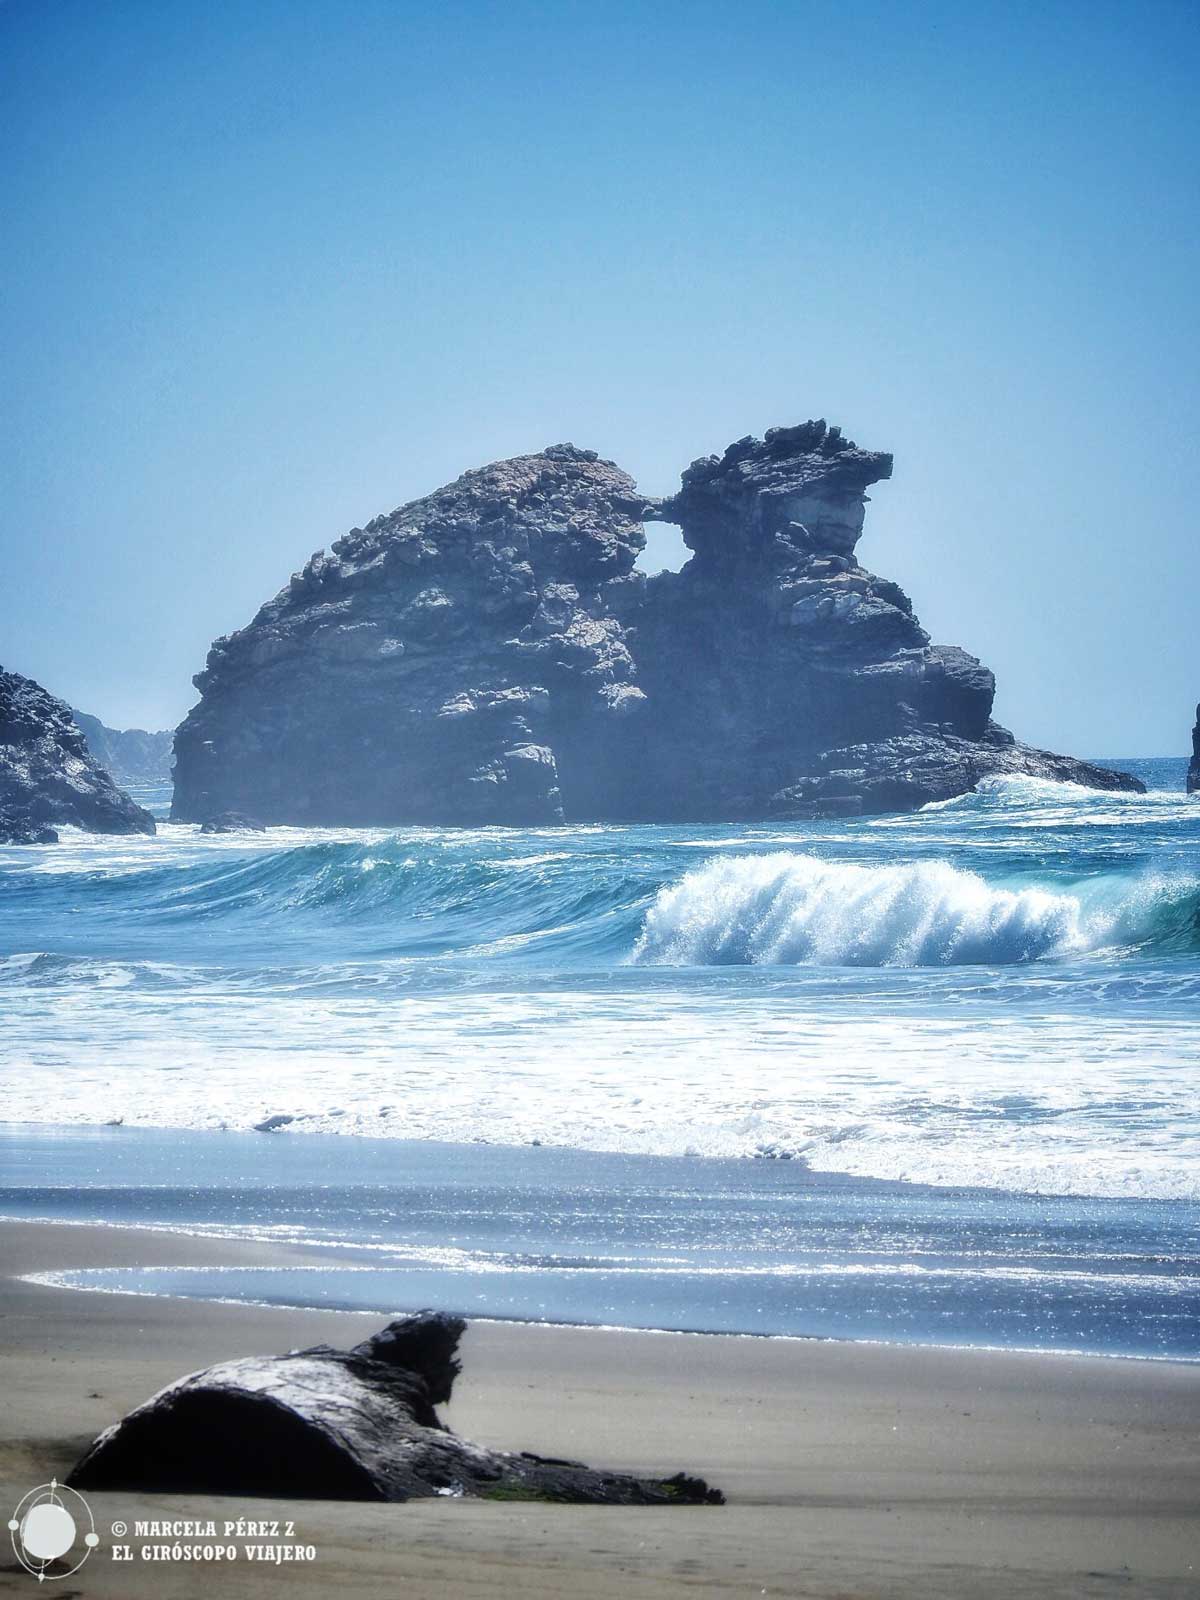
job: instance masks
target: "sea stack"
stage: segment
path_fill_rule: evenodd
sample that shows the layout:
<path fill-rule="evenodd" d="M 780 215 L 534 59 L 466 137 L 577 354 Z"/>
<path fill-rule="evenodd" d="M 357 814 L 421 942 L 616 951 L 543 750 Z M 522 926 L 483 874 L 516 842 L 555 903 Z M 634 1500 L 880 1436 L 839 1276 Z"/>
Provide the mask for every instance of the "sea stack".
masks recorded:
<path fill-rule="evenodd" d="M 990 774 L 1025 774 L 1111 789 L 1139 790 L 1136 778 L 1022 745 L 991 719 L 994 676 L 962 648 L 931 644 L 903 590 L 857 563 L 868 487 L 892 474 L 892 456 L 861 449 L 822 420 L 741 440 L 686 470 L 679 492 L 663 501 L 644 495 L 616 465 L 569 443 L 484 467 L 347 535 L 313 558 L 244 630 L 216 641 L 196 682 L 202 697 L 176 733 L 174 817 L 200 821 L 233 810 L 273 823 L 531 825 L 569 821 L 726 821 L 904 810 L 967 791 Z M 677 523 L 693 555 L 682 571 L 649 578 L 635 567 L 647 518 Z"/>
<path fill-rule="evenodd" d="M 114 834 L 155 833 L 154 817 L 130 799 L 91 755 L 84 735 L 75 723 L 70 708 L 32 680 L 0 669 L 0 843 L 44 843 L 56 841 L 56 825 L 73 825 L 92 832 Z"/>
<path fill-rule="evenodd" d="M 1196 720 L 1192 734 L 1193 751 L 1187 774 L 1186 785 L 1188 794 L 1200 792 L 1200 703 L 1196 709 Z"/>

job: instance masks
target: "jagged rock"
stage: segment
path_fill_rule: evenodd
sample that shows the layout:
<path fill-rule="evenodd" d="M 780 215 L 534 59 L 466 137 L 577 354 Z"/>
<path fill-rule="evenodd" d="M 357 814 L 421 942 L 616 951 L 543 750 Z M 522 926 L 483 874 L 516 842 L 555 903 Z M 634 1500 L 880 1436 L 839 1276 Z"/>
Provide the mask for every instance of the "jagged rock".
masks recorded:
<path fill-rule="evenodd" d="M 1187 774 L 1186 784 L 1188 794 L 1200 792 L 1200 704 L 1196 710 L 1196 722 L 1194 726 L 1192 735 L 1193 751 Z"/>
<path fill-rule="evenodd" d="M 68 707 L 31 679 L 0 670 L 0 843 L 40 843 L 56 841 L 55 825 L 74 825 L 94 833 L 155 833 L 154 818 L 122 792 L 89 752 L 84 735 L 75 724 Z"/>
<path fill-rule="evenodd" d="M 225 811 L 204 820 L 200 829 L 201 834 L 213 834 L 243 831 L 265 831 L 265 824 L 256 818 L 250 817 L 235 811 Z"/>
<path fill-rule="evenodd" d="M 976 741 L 945 733 L 934 736 L 917 733 L 826 752 L 820 758 L 820 771 L 770 797 L 770 814 L 777 818 L 838 815 L 853 816 L 888 811 L 907 811 L 951 794 L 968 792 L 985 777 L 1032 775 L 1104 789 L 1134 789 L 1134 780 L 1125 785 L 1114 784 L 1108 769 L 1016 743 L 1009 732 L 992 723 Z"/>
<path fill-rule="evenodd" d="M 35 820 L 26 807 L 0 806 L 0 844 L 17 845 L 50 844 L 59 842 L 59 835 L 56 830 Z"/>
<path fill-rule="evenodd" d="M 580 1463 L 486 1449 L 459 1438 L 440 1422 L 434 1407 L 448 1402 L 461 1365 L 455 1353 L 466 1324 L 458 1317 L 426 1312 L 398 1320 L 348 1352 L 321 1346 L 269 1358 L 251 1358 L 222 1363 L 172 1383 L 97 1438 L 66 1480 L 76 1490 L 126 1490 L 386 1501 L 450 1495 L 508 1501 L 549 1501 L 630 1505 L 721 1504 L 724 1497 L 701 1480 L 680 1474 L 652 1480 L 592 1469 Z"/>
<path fill-rule="evenodd" d="M 890 810 L 960 793 L 989 773 L 1022 773 L 1132 790 L 1137 779 L 1022 746 L 991 721 L 994 677 L 961 648 L 931 645 L 902 589 L 856 563 L 868 486 L 891 475 L 891 456 L 861 449 L 821 421 L 742 440 L 685 471 L 678 494 L 650 500 L 613 464 L 567 444 L 484 468 L 347 536 L 313 559 L 245 630 L 216 642 L 196 683 L 203 697 L 177 732 L 174 816 L 188 821 L 243 807 L 269 822 L 525 824 L 588 820 L 738 820 L 790 812 Z M 681 572 L 647 577 L 635 568 L 646 518 L 676 522 L 694 555 Z"/>
<path fill-rule="evenodd" d="M 170 780 L 172 762 L 173 730 L 150 732 L 140 729 L 115 730 L 106 726 L 94 716 L 72 709 L 72 715 L 76 724 L 85 735 L 89 749 L 98 762 L 120 783 L 164 783 Z"/>

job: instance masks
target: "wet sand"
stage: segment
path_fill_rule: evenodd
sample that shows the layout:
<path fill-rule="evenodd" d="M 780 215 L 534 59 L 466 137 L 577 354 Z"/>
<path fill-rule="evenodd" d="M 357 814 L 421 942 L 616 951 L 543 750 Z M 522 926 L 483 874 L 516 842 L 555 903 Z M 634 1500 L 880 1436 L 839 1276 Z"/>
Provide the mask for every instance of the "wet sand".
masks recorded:
<path fill-rule="evenodd" d="M 482 1504 L 442 1499 L 399 1506 L 90 1494 L 102 1544 L 75 1578 L 53 1585 L 57 1597 L 324 1596 L 540 1597 L 811 1596 L 834 1600 L 1018 1600 L 1024 1597 L 1195 1596 L 1200 1590 L 1200 1366 L 1163 1362 L 473 1323 L 463 1344 L 464 1373 L 445 1419 L 459 1432 L 488 1444 L 577 1457 L 602 1467 L 700 1473 L 727 1493 L 726 1508 L 639 1509 Z M 12 1507 L 29 1488 L 66 1472 L 96 1432 L 170 1379 L 216 1360 L 316 1343 L 351 1344 L 379 1326 L 379 1317 L 85 1293 L 18 1282 L 19 1273 L 98 1265 L 300 1264 L 326 1258 L 309 1251 L 133 1229 L 0 1223 L 0 1489 Z M 129 1565 L 111 1559 L 115 1519 L 293 1519 L 296 1539 L 317 1548 L 312 1564 L 195 1566 L 141 1561 L 137 1538 Z M 30 1595 L 33 1581 L 8 1555 L 0 1564 L 0 1592 Z"/>

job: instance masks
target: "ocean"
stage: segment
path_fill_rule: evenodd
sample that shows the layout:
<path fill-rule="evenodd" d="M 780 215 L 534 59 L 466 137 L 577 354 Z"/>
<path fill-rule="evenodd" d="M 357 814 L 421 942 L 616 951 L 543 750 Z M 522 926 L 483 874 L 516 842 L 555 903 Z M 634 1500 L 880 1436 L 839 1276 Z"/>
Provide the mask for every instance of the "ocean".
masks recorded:
<path fill-rule="evenodd" d="M 91 1286 L 399 1311 L 430 1303 L 476 1314 L 716 1331 L 1002 1345 L 1200 1358 L 1200 800 L 1183 794 L 1184 760 L 1118 761 L 1151 786 L 1139 797 L 1024 779 L 990 780 L 976 793 L 904 816 L 752 826 L 446 830 L 295 830 L 206 836 L 165 822 L 156 839 L 64 835 L 59 847 L 0 850 L 0 998 L 5 1070 L 0 1213 L 143 1224 L 305 1241 L 330 1253 L 320 1271 L 77 1274 Z M 143 789 L 134 796 L 164 816 L 169 795 Z"/>

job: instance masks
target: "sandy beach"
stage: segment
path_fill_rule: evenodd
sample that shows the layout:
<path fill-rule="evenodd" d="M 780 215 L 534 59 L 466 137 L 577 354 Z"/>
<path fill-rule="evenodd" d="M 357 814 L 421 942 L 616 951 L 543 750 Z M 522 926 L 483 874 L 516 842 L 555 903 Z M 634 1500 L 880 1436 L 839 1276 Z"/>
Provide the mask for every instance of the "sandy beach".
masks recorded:
<path fill-rule="evenodd" d="M 481 1441 L 637 1470 L 696 1470 L 726 1491 L 727 1507 L 671 1510 L 486 1505 L 448 1500 L 395 1506 L 268 1502 L 105 1494 L 91 1495 L 102 1545 L 59 1596 L 329 1595 L 657 1597 L 790 1595 L 862 1600 L 1195 1595 L 1200 1578 L 1200 1367 L 1185 1364 L 784 1340 L 654 1334 L 476 1322 L 464 1341 L 465 1370 L 446 1418 L 457 1431 Z M 19 1274 L 91 1265 L 304 1263 L 305 1251 L 142 1230 L 9 1222 L 2 1225 L 4 1422 L 0 1478 L 13 1505 L 27 1489 L 67 1470 L 97 1431 L 168 1380 L 215 1360 L 321 1342 L 351 1344 L 379 1325 L 376 1317 L 88 1293 L 21 1283 Z M 295 1520 L 295 1537 L 317 1547 L 313 1564 L 200 1568 L 111 1560 L 113 1520 L 252 1516 Z M 32 1580 L 9 1560 L 0 1576 L 3 1592 L 28 1593 Z"/>

